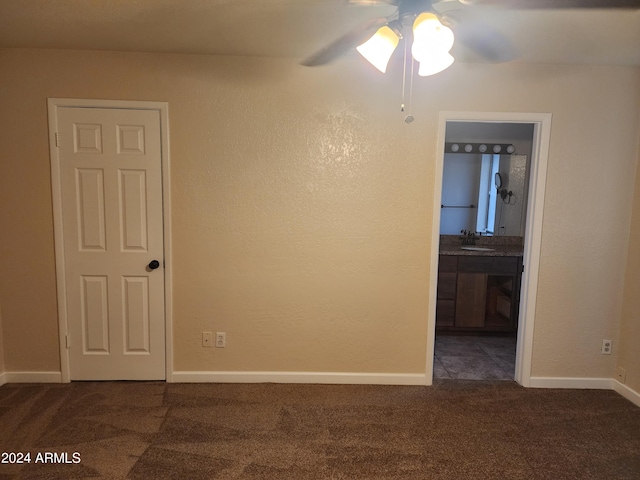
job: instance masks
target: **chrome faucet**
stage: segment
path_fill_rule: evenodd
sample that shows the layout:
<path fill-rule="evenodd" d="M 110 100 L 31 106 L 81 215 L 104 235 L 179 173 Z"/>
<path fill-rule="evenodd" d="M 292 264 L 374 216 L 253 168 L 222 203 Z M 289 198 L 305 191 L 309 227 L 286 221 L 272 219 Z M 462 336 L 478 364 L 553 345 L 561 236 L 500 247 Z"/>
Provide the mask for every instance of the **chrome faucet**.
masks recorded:
<path fill-rule="evenodd" d="M 481 233 L 468 231 L 466 230 L 461 230 L 462 238 L 461 236 L 462 241 L 462 245 L 475 245 L 476 243 L 477 238 L 481 235 Z"/>

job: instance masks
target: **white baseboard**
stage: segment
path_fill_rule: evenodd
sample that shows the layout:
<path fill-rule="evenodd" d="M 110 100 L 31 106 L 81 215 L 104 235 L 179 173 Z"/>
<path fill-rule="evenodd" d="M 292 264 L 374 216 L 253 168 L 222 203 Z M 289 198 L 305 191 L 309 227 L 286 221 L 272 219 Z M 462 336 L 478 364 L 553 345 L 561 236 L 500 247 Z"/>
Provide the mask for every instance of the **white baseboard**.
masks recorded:
<path fill-rule="evenodd" d="M 616 380 L 613 380 L 613 389 L 618 393 L 636 405 L 640 407 L 640 393 L 633 390 L 627 386 L 621 383 Z"/>
<path fill-rule="evenodd" d="M 5 383 L 62 383 L 62 376 L 61 372 L 6 372 L 3 374 L 5 378 Z"/>
<path fill-rule="evenodd" d="M 383 385 L 415 385 L 424 386 L 429 384 L 425 374 L 348 373 L 320 372 L 280 372 L 174 371 L 167 381 L 177 383 L 288 383 L 311 384 L 360 384 Z M 636 405 L 640 407 L 640 394 L 614 379 L 608 378 L 531 377 L 529 388 L 590 389 L 598 389 L 613 390 Z M 0 386 L 9 383 L 62 383 L 62 372 L 5 372 L 0 374 Z"/>
<path fill-rule="evenodd" d="M 613 390 L 636 405 L 640 407 L 640 394 L 623 384 L 612 378 L 583 378 L 549 377 L 531 377 L 529 387 L 532 388 L 547 388 L 570 389 L 588 389 Z"/>
<path fill-rule="evenodd" d="M 610 390 L 614 388 L 613 384 L 614 380 L 610 378 L 583 378 L 561 377 L 530 377 L 529 388 L 547 388 L 570 389 L 606 389 Z"/>
<path fill-rule="evenodd" d="M 344 373 L 320 372 L 236 372 L 222 371 L 218 372 L 204 371 L 173 371 L 171 381 L 177 383 L 288 383 L 311 384 L 360 384 L 383 385 L 427 385 L 427 379 L 425 374 Z"/>

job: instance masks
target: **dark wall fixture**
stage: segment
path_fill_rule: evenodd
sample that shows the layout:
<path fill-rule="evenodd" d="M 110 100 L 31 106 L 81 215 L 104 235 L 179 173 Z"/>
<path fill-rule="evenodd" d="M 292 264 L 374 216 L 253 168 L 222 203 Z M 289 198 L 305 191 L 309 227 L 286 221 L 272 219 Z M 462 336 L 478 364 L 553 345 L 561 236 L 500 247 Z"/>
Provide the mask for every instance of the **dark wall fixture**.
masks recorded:
<path fill-rule="evenodd" d="M 464 153 L 497 154 L 515 154 L 516 152 L 515 146 L 512 144 L 482 143 L 446 142 L 445 145 L 445 153 Z"/>

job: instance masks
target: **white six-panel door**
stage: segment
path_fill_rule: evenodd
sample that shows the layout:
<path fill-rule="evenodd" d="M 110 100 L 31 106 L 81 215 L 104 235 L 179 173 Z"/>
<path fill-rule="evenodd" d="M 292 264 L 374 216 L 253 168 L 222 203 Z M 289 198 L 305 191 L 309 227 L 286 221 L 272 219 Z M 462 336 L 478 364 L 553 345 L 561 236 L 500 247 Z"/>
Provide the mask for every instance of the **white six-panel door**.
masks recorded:
<path fill-rule="evenodd" d="M 160 112 L 152 110 L 134 110 L 103 108 L 64 108 L 57 109 L 59 159 L 62 205 L 66 301 L 70 380 L 148 380 L 165 378 L 165 333 L 163 247 L 162 180 Z"/>

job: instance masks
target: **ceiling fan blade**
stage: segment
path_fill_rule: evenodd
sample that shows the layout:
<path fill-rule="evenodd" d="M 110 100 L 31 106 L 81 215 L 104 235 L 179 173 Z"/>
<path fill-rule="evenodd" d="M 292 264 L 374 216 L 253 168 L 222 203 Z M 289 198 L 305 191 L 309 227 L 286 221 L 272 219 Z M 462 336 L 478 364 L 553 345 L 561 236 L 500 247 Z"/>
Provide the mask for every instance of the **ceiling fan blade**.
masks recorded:
<path fill-rule="evenodd" d="M 476 6 L 499 7 L 509 9 L 640 9 L 640 0 L 458 0 L 465 5 Z"/>
<path fill-rule="evenodd" d="M 461 44 L 475 56 L 484 61 L 494 63 L 502 63 L 514 60 L 519 56 L 517 49 L 507 37 L 487 23 L 473 16 L 469 10 L 464 11 L 457 10 L 441 15 L 441 21 L 453 30 L 455 37 L 455 42 Z"/>
<path fill-rule="evenodd" d="M 300 65 L 309 66 L 317 66 L 329 63 L 342 55 L 352 48 L 354 48 L 362 43 L 375 33 L 376 30 L 387 23 L 389 19 L 385 17 L 380 17 L 369 21 L 365 23 L 353 30 L 341 36 L 321 49 L 302 61 Z"/>

